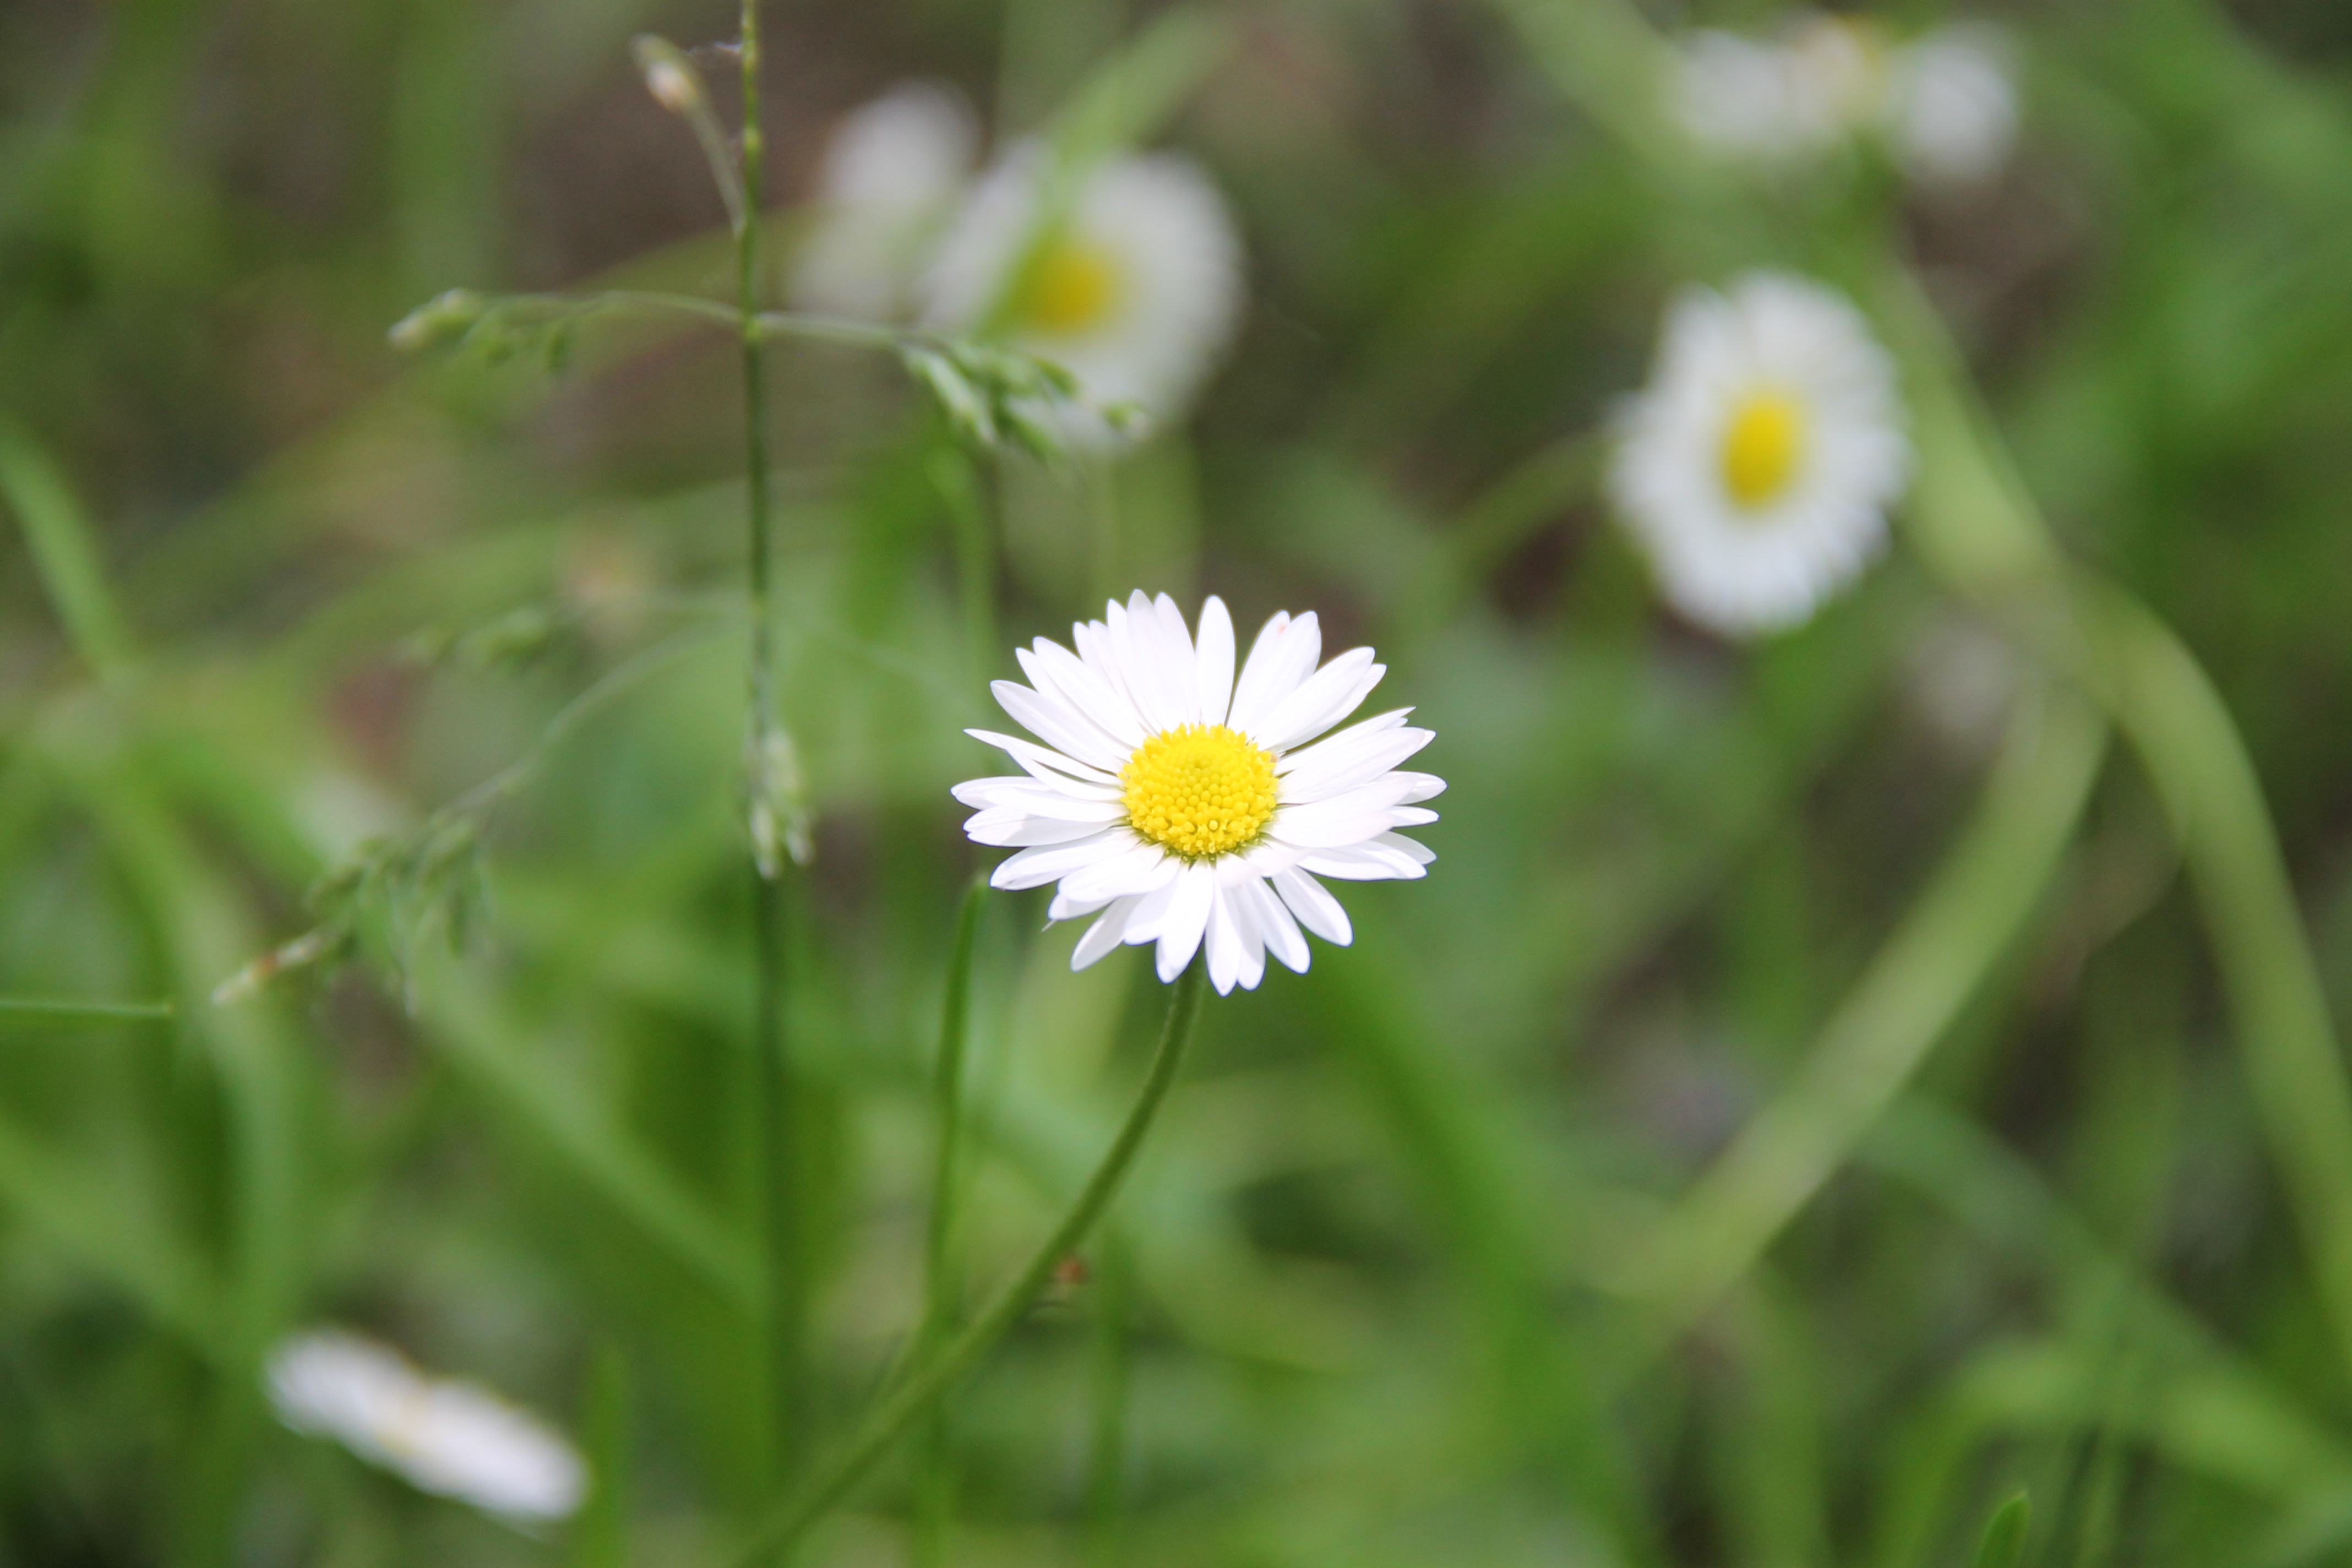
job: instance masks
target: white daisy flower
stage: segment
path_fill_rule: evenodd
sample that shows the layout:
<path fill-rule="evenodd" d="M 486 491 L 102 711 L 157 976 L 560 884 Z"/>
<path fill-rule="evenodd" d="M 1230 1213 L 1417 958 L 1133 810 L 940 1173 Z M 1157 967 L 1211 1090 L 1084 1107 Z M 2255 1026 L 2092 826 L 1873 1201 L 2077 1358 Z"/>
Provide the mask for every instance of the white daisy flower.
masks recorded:
<path fill-rule="evenodd" d="M 892 320 L 910 313 L 912 290 L 953 213 L 974 167 L 977 133 L 972 113 L 961 97 L 942 87 L 919 82 L 904 84 L 845 118 L 828 142 L 820 172 L 814 227 L 797 258 L 790 293 L 798 309 L 865 320 Z"/>
<path fill-rule="evenodd" d="M 1711 29 L 1693 33 L 1683 43 L 1674 78 L 1675 110 L 1693 140 L 1719 155 L 1741 160 L 1782 161 L 1821 154 L 1876 116 L 1886 92 L 1885 50 L 1876 32 L 1864 25 L 1812 12 L 1797 17 L 1776 39 L 1760 40 Z"/>
<path fill-rule="evenodd" d="M 1789 276 L 1755 273 L 1724 293 L 1689 289 L 1671 308 L 1651 385 L 1628 406 L 1609 480 L 1612 499 L 1653 561 L 1667 596 L 1692 619 L 1735 636 L 1793 626 L 1858 574 L 1885 544 L 1886 510 L 1906 484 L 1911 462 L 1894 363 L 1852 304 L 1822 286 Z"/>
<path fill-rule="evenodd" d="M 2021 113 L 2005 38 L 1990 29 L 1960 26 L 1937 29 L 1906 47 L 1895 58 L 1885 116 L 1886 133 L 1895 154 L 1910 176 L 1923 184 L 1956 185 L 1980 183 L 1997 173 L 2008 158 L 2016 139 Z"/>
<path fill-rule="evenodd" d="M 586 1468 L 574 1448 L 542 1422 L 474 1384 L 427 1376 L 392 1349 L 340 1331 L 314 1331 L 289 1339 L 272 1354 L 267 1372 L 269 1397 L 282 1422 L 298 1432 L 332 1439 L 426 1491 L 462 1500 L 518 1523 L 561 1520 L 576 1511 L 586 1491 Z"/>
<path fill-rule="evenodd" d="M 1161 153 L 1111 159 L 1087 174 L 1052 233 L 1035 235 L 1049 154 L 1034 142 L 1013 149 L 978 184 L 943 243 L 928 283 L 927 320 L 946 329 L 982 332 L 1071 370 L 1082 386 L 1077 406 L 1052 411 L 1066 438 L 1083 447 L 1109 446 L 1118 434 L 1104 411 L 1125 404 L 1159 421 L 1181 415 L 1234 331 L 1242 297 L 1240 247 L 1226 205 L 1207 175 L 1189 159 Z"/>
<path fill-rule="evenodd" d="M 1796 16 L 1775 37 L 1759 39 L 1715 30 L 1696 31 L 1682 42 L 1671 81 L 1675 113 L 1696 144 L 1718 156 L 1739 161 L 1787 163 L 1822 155 L 1862 137 L 1880 137 L 1908 175 L 1924 184 L 1956 184 L 1983 180 L 2000 167 L 2016 138 L 2018 106 L 2005 39 L 1992 29 L 1964 25 L 1939 29 L 1898 47 L 1876 23 L 1809 11 Z"/>
<path fill-rule="evenodd" d="M 1341 946 L 1352 940 L 1349 917 L 1318 877 L 1353 880 L 1421 878 L 1433 853 L 1395 830 L 1436 820 L 1420 803 L 1443 792 L 1442 779 L 1397 768 L 1433 738 L 1398 710 L 1325 735 L 1359 705 L 1385 672 L 1362 647 L 1318 666 L 1322 639 L 1316 616 L 1276 614 L 1261 631 L 1236 679 L 1234 635 L 1225 605 L 1210 596 L 1192 636 L 1173 599 L 1137 594 L 1074 630 L 1075 652 L 1044 637 L 1016 654 L 1032 685 L 996 681 L 997 700 L 1045 744 L 976 729 L 968 732 L 1012 755 L 1024 774 L 968 781 L 952 793 L 977 812 L 965 826 L 974 842 L 1021 849 L 995 868 L 992 886 L 1019 889 L 1059 882 L 1049 918 L 1097 917 L 1073 953 L 1073 968 L 1086 968 L 1119 944 L 1156 942 L 1159 977 L 1172 982 L 1202 949 L 1217 992 L 1259 984 L 1267 952 L 1301 973 L 1310 960 L 1301 928 Z"/>

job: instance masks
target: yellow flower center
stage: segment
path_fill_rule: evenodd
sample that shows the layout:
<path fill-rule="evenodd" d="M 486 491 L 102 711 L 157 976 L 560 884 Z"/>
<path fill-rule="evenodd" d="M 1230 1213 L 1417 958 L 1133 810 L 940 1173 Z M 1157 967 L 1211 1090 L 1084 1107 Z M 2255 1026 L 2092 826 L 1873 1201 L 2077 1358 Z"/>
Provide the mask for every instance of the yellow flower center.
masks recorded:
<path fill-rule="evenodd" d="M 1770 506 L 1785 494 L 1806 457 L 1808 435 L 1806 409 L 1796 398 L 1778 391 L 1759 391 L 1744 397 L 1735 408 L 1724 434 L 1719 456 L 1723 480 L 1734 501 L 1750 510 Z"/>
<path fill-rule="evenodd" d="M 1096 329 L 1112 313 L 1124 291 L 1127 278 L 1120 258 L 1108 248 L 1074 237 L 1055 240 L 1035 259 L 1020 298 L 1018 319 L 1036 331 L 1051 336 L 1076 337 Z"/>
<path fill-rule="evenodd" d="M 1223 725 L 1187 724 L 1152 735 L 1137 749 L 1121 770 L 1122 800 L 1134 830 L 1188 861 L 1212 858 L 1245 847 L 1257 837 L 1276 808 L 1273 755 Z"/>

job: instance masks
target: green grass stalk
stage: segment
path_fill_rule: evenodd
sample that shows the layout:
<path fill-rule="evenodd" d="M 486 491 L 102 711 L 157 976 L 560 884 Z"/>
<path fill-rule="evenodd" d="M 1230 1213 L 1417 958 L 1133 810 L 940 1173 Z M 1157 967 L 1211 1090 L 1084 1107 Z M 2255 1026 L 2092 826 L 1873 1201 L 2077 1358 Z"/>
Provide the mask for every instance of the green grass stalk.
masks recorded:
<path fill-rule="evenodd" d="M 933 1080 L 935 1144 L 925 1252 L 925 1310 L 916 1346 L 919 1365 L 952 1331 L 961 1289 L 953 1255 L 954 1206 L 964 1129 L 964 1093 L 974 951 L 987 886 L 985 875 L 974 876 L 961 904 L 947 978 Z M 944 1398 L 935 1404 L 926 1419 L 913 1560 L 921 1568 L 940 1563 L 955 1491 Z"/>
<path fill-rule="evenodd" d="M 1687 1328 L 1759 1259 L 1772 1240 L 1848 1160 L 2013 942 L 2032 912 L 2080 819 L 2105 751 L 2105 729 L 2095 710 L 2061 688 L 2031 694 L 2013 725 L 1978 819 L 1822 1031 L 1819 1043 L 1787 1088 L 1757 1115 L 1685 1195 L 1629 1268 L 1622 1284 L 1646 1303 L 1642 1330 L 1648 1344 L 1663 1343 Z"/>
<path fill-rule="evenodd" d="M 888 1452 L 892 1446 L 982 1358 L 1024 1316 L 1066 1258 L 1083 1243 L 1116 1195 L 1178 1074 L 1197 1023 L 1205 979 L 1205 963 L 1197 958 L 1174 984 L 1160 1039 L 1137 1100 L 1105 1156 L 1062 1219 L 1027 1264 L 978 1318 L 877 1404 L 841 1447 L 816 1464 L 744 1542 L 722 1561 L 740 1568 L 770 1559 L 795 1543 Z"/>
<path fill-rule="evenodd" d="M 1954 589 L 1997 618 L 2040 659 L 2078 679 L 2132 742 L 2173 819 L 2215 951 L 2257 1112 L 2294 1212 L 2340 1357 L 2352 1368 L 2352 1091 L 2311 946 L 2253 764 L 2218 691 L 2178 635 L 2124 590 L 2074 567 L 2063 557 L 1982 409 L 1973 400 L 1957 353 L 1916 279 L 1890 271 L 1880 304 L 1907 360 L 1922 462 L 1911 536 L 1928 564 Z"/>
<path fill-rule="evenodd" d="M 788 1474 L 807 1444 L 811 1383 L 805 1348 L 808 1284 L 797 1116 L 798 1090 L 786 1034 L 785 890 L 781 860 L 763 846 L 755 826 L 751 889 L 755 984 L 752 1037 L 759 1227 L 764 1251 L 766 1331 L 775 1461 Z M 771 466 L 767 437 L 767 378 L 760 317 L 764 289 L 759 212 L 765 162 L 760 90 L 761 55 L 757 0 L 741 0 L 740 47 L 742 119 L 740 151 L 742 201 L 735 233 L 745 405 L 750 641 L 749 735 L 754 816 L 769 809 L 765 797 L 777 704 L 776 646 L 773 627 Z"/>

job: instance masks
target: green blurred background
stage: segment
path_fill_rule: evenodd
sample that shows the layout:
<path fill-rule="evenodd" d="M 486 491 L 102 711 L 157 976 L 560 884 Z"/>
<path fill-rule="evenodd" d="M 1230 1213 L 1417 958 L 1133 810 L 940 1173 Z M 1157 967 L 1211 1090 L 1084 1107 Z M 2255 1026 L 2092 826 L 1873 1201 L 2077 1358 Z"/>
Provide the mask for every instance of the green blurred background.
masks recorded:
<path fill-rule="evenodd" d="M 1753 1265 L 1678 1315 L 1620 1267 L 1759 1109 L 1817 1091 L 1800 1068 L 1968 826 L 2033 659 L 1905 546 L 1801 632 L 1735 648 L 1672 617 L 1592 489 L 1590 437 L 1643 377 L 1660 307 L 1686 279 L 1906 254 L 1968 353 L 2000 432 L 2068 552 L 2143 598 L 2209 669 L 2251 751 L 2337 1016 L 2352 994 L 2352 19 L 2337 0 L 2048 0 L 1998 8 L 2021 61 L 2024 140 L 1996 184 L 1936 197 L 1853 176 L 1759 189 L 1664 183 L 1575 58 L 1628 15 L 1583 0 L 1270 0 L 1224 10 L 1235 40 L 1165 129 L 1227 192 L 1249 257 L 1246 324 L 1192 422 L 1076 480 L 959 446 L 888 360 L 817 348 L 777 352 L 784 703 L 818 812 L 814 865 L 793 881 L 792 1033 L 809 1075 L 824 1432 L 850 1421 L 919 1312 L 929 1058 L 959 890 L 977 865 L 947 787 L 1000 764 L 965 737 L 1017 637 L 1062 634 L 1113 589 L 1223 594 L 1246 633 L 1277 607 L 1319 611 L 1330 648 L 1373 642 L 1450 784 L 1427 882 L 1345 889 L 1359 941 L 1208 1008 L 1202 1047 L 1090 1269 L 1034 1313 L 950 1405 L 955 1563 L 1346 1565 L 1960 1563 L 2000 1498 L 2032 1493 L 2030 1563 L 2268 1565 L 2352 1562 L 2352 1391 L 2258 1110 L 2162 789 L 2118 748 L 2060 853 L 2002 884 L 2018 906 L 1924 1061 Z M 0 543 L 0 995 L 174 999 L 177 1021 L 55 1027 L 0 1016 L 0 1564 L 699 1563 L 773 1490 L 745 1382 L 747 921 L 741 837 L 740 388 L 717 334 L 591 328 L 569 369 L 403 360 L 385 329 L 441 289 L 730 288 L 722 212 L 689 135 L 645 96 L 627 39 L 731 36 L 731 9 L 706 0 L 8 0 L 0 9 L 0 397 L 13 522 Z M 1109 1136 L 1160 1004 L 1134 950 L 1076 976 L 1039 893 L 992 897 L 980 940 L 966 1272 L 985 1283 L 1030 1247 Z M 774 232 L 787 244 L 831 122 L 908 76 L 960 85 L 999 140 L 1035 129 L 1158 8 L 1108 0 L 781 0 L 767 8 Z M 255 1360 L 277 1333 L 320 1321 L 356 1326 L 543 1411 L 588 1447 L 601 1487 L 589 1521 L 535 1539 L 419 1493 L 268 1419 Z M 216 984 L 309 925 L 304 888 L 372 836 L 410 829 L 520 758 L 537 763 L 454 864 L 455 902 L 376 911 L 361 957 L 215 1008 Z M 918 1479 L 903 1462 L 861 1490 L 803 1561 L 899 1563 Z M 973 505 L 995 548 L 992 630 L 967 613 L 954 563 Z M 1770 26 L 1772 5 L 1654 6 L 1660 25 Z M 42 577 L 16 521 L 94 543 Z M 1873 12 L 1907 34 L 1946 13 L 1894 4 Z"/>

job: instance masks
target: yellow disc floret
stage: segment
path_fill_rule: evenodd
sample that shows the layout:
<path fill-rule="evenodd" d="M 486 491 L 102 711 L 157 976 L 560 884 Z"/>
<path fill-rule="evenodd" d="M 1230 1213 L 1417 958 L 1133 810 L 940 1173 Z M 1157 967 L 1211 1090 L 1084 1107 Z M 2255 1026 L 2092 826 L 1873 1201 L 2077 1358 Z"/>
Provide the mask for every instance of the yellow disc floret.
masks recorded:
<path fill-rule="evenodd" d="M 1067 236 L 1053 243 L 1035 259 L 1020 294 L 1018 314 L 1024 326 L 1051 336 L 1075 337 L 1096 329 L 1112 313 L 1124 291 L 1124 268 L 1119 258 L 1107 247 Z"/>
<path fill-rule="evenodd" d="M 1261 834 L 1277 805 L 1273 754 L 1224 725 L 1185 724 L 1150 736 L 1137 749 L 1121 770 L 1122 800 L 1134 830 L 1186 860 L 1210 859 L 1246 847 Z"/>
<path fill-rule="evenodd" d="M 1785 393 L 1767 390 L 1749 394 L 1736 405 L 1723 435 L 1720 459 L 1723 481 L 1733 500 L 1744 509 L 1756 510 L 1772 505 L 1786 493 L 1805 458 L 1808 437 L 1807 413 L 1801 403 Z"/>

